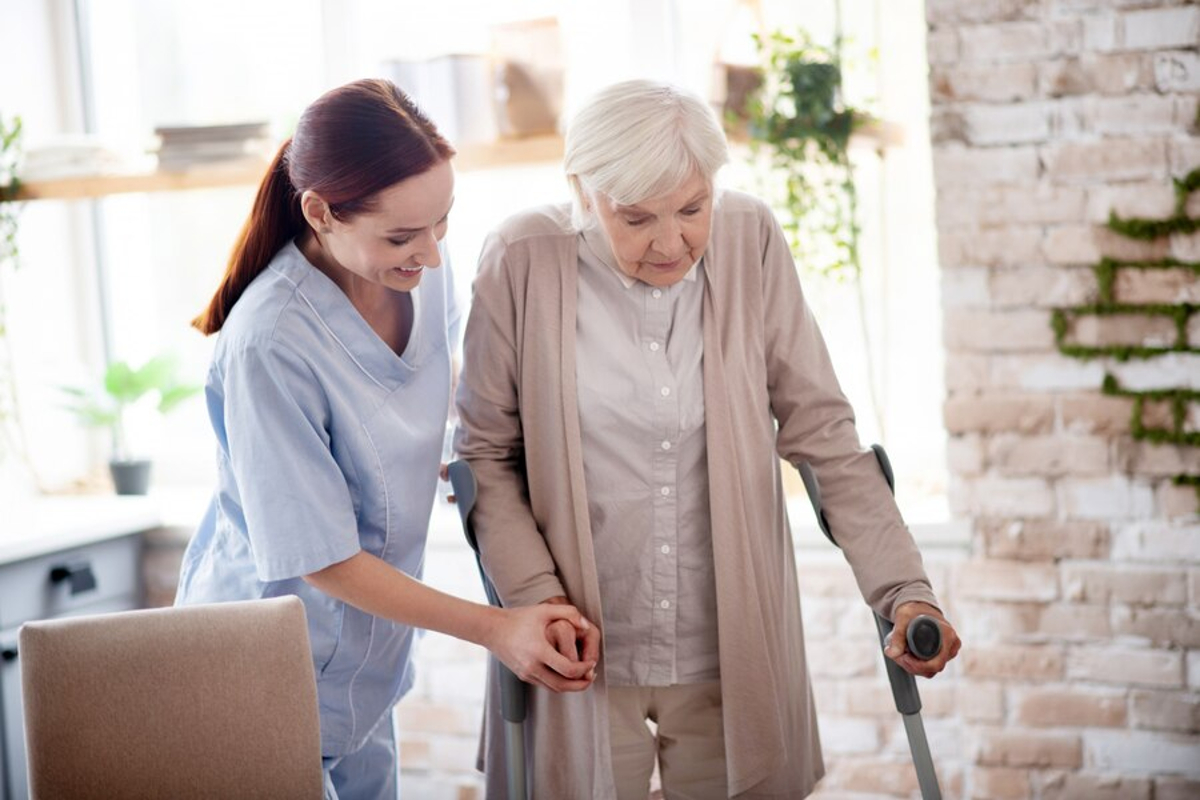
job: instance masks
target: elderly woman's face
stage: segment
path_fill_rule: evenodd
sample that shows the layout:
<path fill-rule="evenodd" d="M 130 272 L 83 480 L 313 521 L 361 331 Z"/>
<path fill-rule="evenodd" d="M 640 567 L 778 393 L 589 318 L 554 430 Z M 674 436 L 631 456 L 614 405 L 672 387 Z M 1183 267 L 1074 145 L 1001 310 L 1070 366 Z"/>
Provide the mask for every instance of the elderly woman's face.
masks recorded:
<path fill-rule="evenodd" d="M 594 199 L 596 214 L 609 243 L 619 269 L 625 274 L 653 286 L 666 287 L 678 282 L 702 255 L 708 243 L 712 217 L 712 185 L 698 174 L 694 175 L 674 191 L 628 206 L 619 205 L 606 195 L 598 192 Z"/>

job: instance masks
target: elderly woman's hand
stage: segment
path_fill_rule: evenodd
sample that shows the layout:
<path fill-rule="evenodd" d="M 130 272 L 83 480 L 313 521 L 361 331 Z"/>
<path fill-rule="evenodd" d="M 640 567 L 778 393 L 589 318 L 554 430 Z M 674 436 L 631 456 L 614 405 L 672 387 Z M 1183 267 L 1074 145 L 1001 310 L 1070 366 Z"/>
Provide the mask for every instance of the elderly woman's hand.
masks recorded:
<path fill-rule="evenodd" d="M 599 660 L 601 632 L 594 622 L 586 631 L 579 631 L 566 620 L 556 620 L 547 627 L 546 636 L 549 642 L 558 652 L 572 661 L 579 661 L 594 664 Z M 556 605 L 569 605 L 569 599 L 563 596 L 547 598 L 541 602 Z M 594 678 L 594 669 L 589 676 L 589 680 Z"/>
<path fill-rule="evenodd" d="M 945 665 L 957 655 L 961 645 L 961 641 L 955 630 L 938 609 L 926 603 L 920 602 L 906 602 L 895 608 L 893 623 L 894 627 L 889 635 L 885 654 L 910 673 L 928 678 L 932 677 L 944 669 Z M 921 615 L 925 615 L 937 620 L 941 629 L 942 645 L 938 654 L 928 661 L 923 661 L 916 658 L 907 650 L 907 628 L 911 621 Z"/>

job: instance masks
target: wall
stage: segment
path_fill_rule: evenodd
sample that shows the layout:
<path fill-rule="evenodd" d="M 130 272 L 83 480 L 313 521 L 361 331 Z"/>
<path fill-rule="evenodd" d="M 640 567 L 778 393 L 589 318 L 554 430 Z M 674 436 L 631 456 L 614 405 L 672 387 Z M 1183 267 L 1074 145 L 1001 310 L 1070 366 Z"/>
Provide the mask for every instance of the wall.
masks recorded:
<path fill-rule="evenodd" d="M 951 570 L 953 609 L 965 633 L 956 709 L 963 733 L 963 792 L 970 797 L 1174 798 L 1200 795 L 1200 537 L 1195 489 L 1172 485 L 1170 475 L 1200 473 L 1198 448 L 1137 442 L 1130 433 L 1134 399 L 1100 392 L 1105 373 L 1127 385 L 1198 388 L 1200 359 L 1193 351 L 1147 360 L 1073 359 L 1058 352 L 1051 324 L 1052 309 L 1092 304 L 1101 299 L 1094 268 L 1103 256 L 1132 261 L 1163 259 L 1200 260 L 1200 237 L 1192 233 L 1139 244 L 1103 227 L 1111 209 L 1123 216 L 1162 218 L 1172 214 L 1172 181 L 1200 165 L 1196 102 L 1200 87 L 1200 8 L 1193 3 L 1078 0 L 928 0 L 930 81 L 944 320 L 952 510 L 973 520 L 973 559 Z M 1154 270 L 1130 270 L 1117 281 L 1118 301 L 1158 295 L 1167 303 L 1197 302 L 1196 271 L 1179 270 L 1166 293 Z M 1104 340 L 1146 346 L 1162 338 L 1137 315 L 1105 321 Z M 1069 333 L 1078 340 L 1096 335 L 1080 328 Z"/>

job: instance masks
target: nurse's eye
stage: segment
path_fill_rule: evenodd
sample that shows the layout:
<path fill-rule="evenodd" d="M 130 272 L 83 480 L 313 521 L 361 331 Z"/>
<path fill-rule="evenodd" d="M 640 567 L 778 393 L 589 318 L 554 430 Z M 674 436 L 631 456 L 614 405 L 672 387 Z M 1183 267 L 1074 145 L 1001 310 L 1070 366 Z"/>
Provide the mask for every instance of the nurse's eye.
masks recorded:
<path fill-rule="evenodd" d="M 415 238 L 414 235 L 408 235 L 401 237 L 390 237 L 386 240 L 394 246 L 402 246 L 408 244 Z"/>

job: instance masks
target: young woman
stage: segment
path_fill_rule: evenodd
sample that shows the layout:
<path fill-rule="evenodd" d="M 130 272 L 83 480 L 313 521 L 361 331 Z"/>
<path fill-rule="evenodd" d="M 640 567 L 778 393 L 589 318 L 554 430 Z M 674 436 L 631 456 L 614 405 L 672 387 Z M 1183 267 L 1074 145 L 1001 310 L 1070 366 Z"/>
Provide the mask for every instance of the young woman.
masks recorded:
<path fill-rule="evenodd" d="M 547 627 L 566 619 L 591 653 L 600 633 L 571 605 L 550 605 L 502 611 L 446 595 L 419 583 L 450 398 L 453 344 L 459 320 L 442 243 L 453 198 L 452 148 L 404 94 L 388 81 L 363 80 L 330 91 L 308 107 L 267 173 L 215 297 L 193 324 L 206 334 L 220 332 L 206 386 L 207 407 L 218 444 L 218 488 L 184 558 L 177 602 L 187 604 L 294 594 L 305 602 L 318 687 L 327 796 L 342 799 L 396 797 L 398 780 L 391 709 L 412 684 L 411 655 L 415 627 L 433 629 L 486 646 L 522 677 L 559 692 L 588 688 L 595 662 L 566 658 L 548 642 Z"/>

